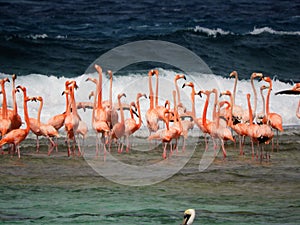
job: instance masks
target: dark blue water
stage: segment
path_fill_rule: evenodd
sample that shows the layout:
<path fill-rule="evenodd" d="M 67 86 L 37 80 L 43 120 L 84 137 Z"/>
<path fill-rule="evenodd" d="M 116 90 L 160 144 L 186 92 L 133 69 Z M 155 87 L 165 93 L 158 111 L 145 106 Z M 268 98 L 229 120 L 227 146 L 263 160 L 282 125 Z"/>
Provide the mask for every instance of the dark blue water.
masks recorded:
<path fill-rule="evenodd" d="M 253 71 L 260 71 L 272 77 L 276 76 L 282 81 L 299 81 L 300 59 L 300 1 L 234 0 L 230 1 L 160 1 L 156 0 L 128 1 L 87 1 L 81 0 L 73 1 L 69 0 L 57 1 L 0 1 L 0 73 L 26 75 L 34 73 L 48 75 L 73 77 L 83 74 L 89 65 L 102 54 L 117 46 L 134 41 L 151 39 L 169 41 L 185 47 L 199 55 L 209 66 L 216 75 L 227 75 L 233 70 L 238 70 L 241 78 L 248 78 Z"/>

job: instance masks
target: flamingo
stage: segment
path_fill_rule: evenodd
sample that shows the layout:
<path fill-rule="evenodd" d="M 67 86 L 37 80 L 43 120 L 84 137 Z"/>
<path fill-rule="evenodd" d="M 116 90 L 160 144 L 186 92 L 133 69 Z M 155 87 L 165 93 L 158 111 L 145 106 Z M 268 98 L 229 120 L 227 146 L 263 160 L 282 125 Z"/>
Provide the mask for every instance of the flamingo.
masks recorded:
<path fill-rule="evenodd" d="M 71 80 L 69 83 L 68 89 L 63 92 L 65 93 L 69 93 L 70 99 L 70 103 L 66 112 L 66 118 L 65 116 L 64 126 L 67 134 L 68 152 L 68 156 L 70 156 L 71 151 L 70 142 L 72 139 L 73 143 L 73 155 L 75 150 L 76 140 L 75 136 L 76 130 L 77 130 L 79 125 L 80 117 L 77 111 L 76 102 L 74 92 L 77 87 L 76 81 Z M 81 155 L 80 145 L 78 145 L 78 155 Z"/>
<path fill-rule="evenodd" d="M 22 120 L 19 114 L 18 115 L 18 111 L 16 99 L 16 94 L 15 89 L 16 91 L 15 85 L 15 81 L 17 77 L 14 73 L 12 76 L 12 91 L 13 107 L 12 111 L 8 111 L 9 115 L 8 115 L 11 121 L 11 125 L 10 130 L 15 129 L 16 129 L 20 128 L 22 124 Z"/>
<path fill-rule="evenodd" d="M 84 152 L 84 147 L 83 149 L 85 141 L 85 140 L 87 137 L 88 131 L 88 127 L 85 121 L 84 121 L 80 118 L 77 130 L 75 132 L 78 143 L 79 146 L 83 146 L 81 148 L 81 153 L 83 156 Z M 82 144 L 80 144 L 80 137 L 82 140 Z"/>
<path fill-rule="evenodd" d="M 1 90 L 3 96 L 2 105 L 2 118 L 0 118 L 0 130 L 2 138 L 10 129 L 11 127 L 11 121 L 8 117 L 7 102 L 6 95 L 5 84 L 6 82 L 10 82 L 8 78 L 5 78 L 0 80 Z"/>
<path fill-rule="evenodd" d="M 174 81 L 177 94 L 178 104 L 178 111 L 179 115 L 180 115 L 186 112 L 186 108 L 185 107 L 182 103 L 181 100 L 179 87 L 177 82 L 179 79 L 183 79 L 186 80 L 186 76 L 182 74 L 178 74 L 174 77 Z"/>
<path fill-rule="evenodd" d="M 256 123 L 260 125 L 262 124 L 266 124 L 267 123 L 266 119 L 265 110 L 265 99 L 263 94 L 263 90 L 267 89 L 270 87 L 263 85 L 260 88 L 260 92 L 262 100 L 262 108 L 263 106 L 262 112 L 257 115 L 256 119 Z"/>
<path fill-rule="evenodd" d="M 132 109 L 130 109 L 131 118 L 126 119 L 125 122 L 125 133 L 127 146 L 126 149 L 127 153 L 129 149 L 129 136 L 135 132 L 141 127 L 142 123 L 140 106 L 139 99 L 144 96 L 146 98 L 147 98 L 146 94 L 138 93 L 136 97 L 136 103 L 133 102 L 132 105 L 133 106 L 137 108 L 138 112 L 138 116 L 139 120 L 137 124 L 136 122 L 132 111 Z"/>
<path fill-rule="evenodd" d="M 113 106 L 112 99 L 112 87 L 113 75 L 111 70 L 108 70 L 107 72 L 109 75 L 110 79 L 109 96 L 109 104 L 106 110 L 107 114 L 107 121 L 111 129 L 118 121 L 118 114 L 116 110 Z"/>
<path fill-rule="evenodd" d="M 94 105 L 92 113 L 92 126 L 95 131 L 97 136 L 96 139 L 96 157 L 98 156 L 99 150 L 99 143 L 98 143 L 100 138 L 99 135 L 100 134 L 102 135 L 101 138 L 103 145 L 104 157 L 106 154 L 106 140 L 105 140 L 108 135 L 109 131 L 110 133 L 110 128 L 107 123 L 105 119 L 103 120 L 96 120 L 95 115 L 96 114 L 95 111 L 97 107 L 96 100 L 96 96 L 94 92 L 92 91 L 89 97 L 94 96 Z M 102 103 L 101 106 L 102 114 L 104 110 L 102 107 Z"/>
<path fill-rule="evenodd" d="M 248 109 L 249 111 L 250 123 L 248 127 L 248 136 L 251 138 L 252 142 L 252 158 L 254 158 L 254 149 L 253 142 L 262 143 L 268 144 L 271 139 L 272 139 L 274 135 L 270 127 L 271 126 L 269 126 L 265 124 L 261 125 L 255 124 L 253 122 L 253 117 L 250 100 L 250 94 L 247 94 Z"/>
<path fill-rule="evenodd" d="M 218 102 L 218 94 L 217 89 L 213 89 L 212 92 L 214 92 L 215 96 L 216 96 L 215 99 L 214 112 L 216 115 L 216 130 L 218 139 L 221 141 L 221 145 L 223 153 L 223 158 L 226 158 L 227 153 L 224 145 L 224 141 L 230 140 L 234 142 L 236 142 L 235 141 L 230 130 L 227 126 L 220 126 L 220 114 L 219 116 L 220 110 L 220 106 Z M 218 106 L 218 110 L 216 113 L 216 102 Z"/>
<path fill-rule="evenodd" d="M 205 90 L 207 91 L 200 91 L 196 94 L 198 95 L 200 96 L 200 98 L 202 93 L 206 95 L 207 96 L 203 110 L 202 114 L 202 118 L 197 118 L 194 120 L 197 125 L 202 132 L 203 132 L 205 141 L 205 150 L 209 149 L 208 148 L 208 141 L 206 135 L 210 133 L 208 129 L 207 128 L 206 124 L 209 124 L 213 121 L 211 121 L 206 118 L 207 110 L 209 102 L 211 91 Z M 194 102 L 193 105 L 195 105 Z M 213 140 L 214 142 L 214 139 Z"/>
<path fill-rule="evenodd" d="M 278 131 L 282 132 L 283 130 L 282 123 L 282 119 L 281 115 L 278 114 L 274 112 L 270 112 L 269 108 L 270 102 L 270 95 L 272 88 L 272 81 L 270 77 L 264 77 L 262 78 L 265 82 L 269 83 L 269 88 L 266 99 L 266 112 L 267 124 L 269 124 L 272 128 L 276 129 L 277 142 L 276 146 L 278 152 L 278 145 L 279 147 L 278 138 Z"/>
<path fill-rule="evenodd" d="M 2 138 L 0 141 L 0 147 L 4 146 L 3 145 L 8 143 L 13 144 L 13 151 L 11 152 L 15 152 L 15 150 L 17 150 L 18 156 L 19 159 L 20 157 L 20 144 L 27 136 L 30 130 L 29 118 L 27 105 L 27 101 L 29 101 L 29 99 L 27 96 L 27 92 L 25 87 L 20 85 L 16 88 L 17 90 L 21 89 L 23 93 L 23 100 L 24 110 L 24 114 L 26 125 L 25 129 L 20 129 L 22 128 L 16 129 L 15 129 L 9 132 L 4 136 Z"/>
<path fill-rule="evenodd" d="M 159 82 L 159 74 L 158 70 L 153 70 L 152 73 L 152 75 L 156 75 L 156 85 L 155 102 L 155 108 L 158 114 L 158 119 L 164 121 L 166 119 L 165 114 L 167 111 L 167 109 L 163 106 L 158 105 L 158 98 Z"/>
<path fill-rule="evenodd" d="M 152 132 L 156 132 L 159 128 L 158 123 L 159 116 L 158 118 L 158 113 L 155 107 L 154 106 L 154 97 L 152 85 L 152 77 L 155 73 L 157 71 L 153 70 L 150 70 L 148 73 L 149 94 L 150 106 L 146 113 L 146 117 L 147 125 L 150 135 L 151 135 Z"/>
<path fill-rule="evenodd" d="M 233 124 L 232 117 L 232 115 L 233 107 L 231 107 L 233 104 L 233 97 L 232 93 L 228 90 L 226 91 L 221 93 L 220 96 L 224 95 L 228 95 L 230 97 L 230 101 L 229 105 L 230 107 L 228 119 L 228 126 L 230 127 L 238 134 L 239 138 L 240 155 L 244 155 L 243 148 L 243 140 L 244 138 L 247 134 L 248 125 L 247 124 L 243 122 L 235 124 Z"/>
<path fill-rule="evenodd" d="M 29 100 L 34 101 L 38 101 L 40 102 L 40 106 L 39 106 L 37 119 L 33 118 L 31 118 L 29 119 L 30 123 L 30 129 L 35 135 L 36 133 L 37 147 L 37 153 L 39 150 L 39 143 L 38 136 L 43 136 L 47 138 L 50 142 L 49 148 L 48 150 L 48 154 L 49 156 L 53 149 L 57 144 L 52 140 L 52 137 L 59 137 L 58 132 L 52 125 L 48 124 L 41 123 L 40 118 L 41 113 L 43 106 L 43 98 L 40 96 L 35 96 L 37 97 L 33 97 L 29 98 Z"/>
<path fill-rule="evenodd" d="M 48 120 L 47 123 L 48 124 L 52 125 L 57 131 L 62 127 L 64 126 L 64 124 L 66 116 L 66 112 L 68 111 L 70 102 L 69 101 L 69 91 L 64 91 L 63 94 L 65 94 L 66 98 L 66 108 L 64 112 L 60 114 L 55 115 Z M 68 80 L 65 83 L 65 90 L 68 90 L 68 88 L 72 81 Z"/>
<path fill-rule="evenodd" d="M 123 107 L 122 108 L 121 99 L 122 97 L 126 97 L 126 94 L 124 93 L 122 93 L 118 95 L 118 103 L 120 110 L 121 121 L 115 124 L 112 129 L 111 132 L 111 140 L 116 139 L 116 140 L 119 139 L 125 135 L 125 123 Z M 121 145 L 119 141 L 118 147 L 118 151 L 120 154 L 123 150 L 123 142 L 121 148 L 120 145 Z"/>
<path fill-rule="evenodd" d="M 176 152 L 178 149 L 177 143 L 180 136 L 184 136 L 183 127 L 181 122 L 181 118 L 179 116 L 177 108 L 178 108 L 177 102 L 176 99 L 176 92 L 177 91 L 173 90 L 173 94 L 174 110 L 173 108 L 174 115 L 174 119 L 173 124 L 170 128 L 173 132 L 172 138 L 175 139 Z M 182 149 L 184 152 L 185 142 L 185 136 L 184 138 L 183 149 Z M 170 113 L 168 113 L 169 119 L 170 117 Z"/>
<path fill-rule="evenodd" d="M 232 92 L 233 96 L 233 106 L 232 104 L 233 110 L 233 115 L 232 113 L 233 118 L 233 122 L 234 124 L 237 123 L 241 122 L 244 112 L 243 108 L 240 106 L 235 104 L 236 88 L 238 80 L 238 75 L 237 71 L 232 71 L 234 72 L 231 72 L 229 76 L 235 78 L 234 87 Z"/>
<path fill-rule="evenodd" d="M 170 153 L 171 155 L 173 151 L 171 141 L 176 138 L 178 138 L 179 132 L 179 130 L 177 126 L 176 125 L 171 127 L 169 125 L 170 117 L 170 113 L 168 109 L 167 110 L 165 113 L 165 117 L 163 121 L 165 122 L 166 128 L 161 129 L 157 130 L 154 134 L 151 134 L 148 138 L 148 140 L 161 140 L 164 145 L 162 157 L 165 159 L 167 158 L 167 151 L 166 151 L 168 143 L 170 146 Z M 175 108 L 174 117 L 175 115 L 174 120 L 175 122 L 177 118 L 176 112 L 177 113 Z M 176 104 L 176 101 L 174 97 L 176 96 L 176 93 L 173 92 L 173 97 L 175 101 L 174 103 Z M 166 104 L 169 104 L 168 100 L 167 102 L 166 100 Z"/>

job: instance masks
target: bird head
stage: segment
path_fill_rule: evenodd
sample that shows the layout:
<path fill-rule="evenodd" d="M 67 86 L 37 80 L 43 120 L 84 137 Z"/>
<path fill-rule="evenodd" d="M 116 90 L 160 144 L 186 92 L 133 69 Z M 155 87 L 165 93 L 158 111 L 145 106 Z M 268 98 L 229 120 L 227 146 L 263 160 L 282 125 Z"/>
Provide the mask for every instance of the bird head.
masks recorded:
<path fill-rule="evenodd" d="M 184 213 L 184 217 L 183 221 L 181 225 L 192 225 L 193 222 L 195 218 L 195 210 L 193 209 L 187 209 Z"/>

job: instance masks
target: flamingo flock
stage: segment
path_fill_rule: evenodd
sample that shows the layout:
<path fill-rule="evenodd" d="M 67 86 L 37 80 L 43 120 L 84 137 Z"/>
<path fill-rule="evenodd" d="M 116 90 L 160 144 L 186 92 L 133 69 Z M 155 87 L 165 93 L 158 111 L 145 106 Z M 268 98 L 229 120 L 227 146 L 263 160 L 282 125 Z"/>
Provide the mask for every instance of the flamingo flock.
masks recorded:
<path fill-rule="evenodd" d="M 270 159 L 269 155 L 263 155 L 263 146 L 273 142 L 274 130 L 277 134 L 277 150 L 278 148 L 278 132 L 283 132 L 282 118 L 277 112 L 270 112 L 270 96 L 272 89 L 272 79 L 260 73 L 254 73 L 250 76 L 252 92 L 245 95 L 245 102 L 246 108 L 235 103 L 236 90 L 238 79 L 238 73 L 234 70 L 229 77 L 235 77 L 233 91 L 228 90 L 220 92 L 216 89 L 196 91 L 194 83 L 186 80 L 186 76 L 178 73 L 174 78 L 174 90 L 172 90 L 172 99 L 167 99 L 164 105 L 158 105 L 159 70 L 149 70 L 148 77 L 149 93 L 137 93 L 135 101 L 128 104 L 123 103 L 127 93 L 118 93 L 117 103 L 113 103 L 112 99 L 113 77 L 112 71 L 107 71 L 110 80 L 108 100 L 103 100 L 103 71 L 99 65 L 94 65 L 98 75 L 98 79 L 89 77 L 86 81 L 92 81 L 95 85 L 95 89 L 91 91 L 89 98 L 94 97 L 93 102 L 76 102 L 75 93 L 79 87 L 74 80 L 66 80 L 64 93 L 65 97 L 65 111 L 52 117 L 46 123 L 40 120 L 44 100 L 42 96 L 27 96 L 27 88 L 21 85 L 15 87 L 16 76 L 12 75 L 12 87 L 13 109 L 8 108 L 5 88 L 5 84 L 10 82 L 9 78 L 0 79 L 2 99 L 2 106 L 0 110 L 0 130 L 1 136 L 0 145 L 2 154 L 5 154 L 1 147 L 6 144 L 12 145 L 8 153 L 12 154 L 17 153 L 20 159 L 20 145 L 26 138 L 30 131 L 36 135 L 36 151 L 39 152 L 39 136 L 46 137 L 49 141 L 48 156 L 52 154 L 55 147 L 58 152 L 57 140 L 60 136 L 58 131 L 63 128 L 66 134 L 67 156 L 75 155 L 78 149 L 78 157 L 84 154 L 84 141 L 89 131 L 86 122 L 82 120 L 78 112 L 78 108 L 91 109 L 92 127 L 96 135 L 95 155 L 97 158 L 101 150 L 106 155 L 107 151 L 111 151 L 111 144 L 117 144 L 117 152 L 122 154 L 125 144 L 127 153 L 131 149 L 130 136 L 140 129 L 143 123 L 142 119 L 145 115 L 147 128 L 149 132 L 148 141 L 156 140 L 162 143 L 162 156 L 165 160 L 172 155 L 174 151 L 178 151 L 178 141 L 181 137 L 183 141 L 182 151 L 185 151 L 186 141 L 189 137 L 189 131 L 196 125 L 203 134 L 205 142 L 205 151 L 208 151 L 208 134 L 211 138 L 215 151 L 219 146 L 222 150 L 224 160 L 227 156 L 225 142 L 229 141 L 234 143 L 239 139 L 239 155 L 244 155 L 245 138 L 250 138 L 252 153 L 252 158 L 259 157 L 259 150 L 255 151 L 255 143 L 261 151 L 260 158 Z M 256 114 L 257 102 L 257 93 L 253 81 L 256 77 L 265 82 L 260 88 L 260 92 L 263 104 L 263 111 Z M 21 129 L 22 121 L 18 111 L 16 100 L 16 93 L 23 91 L 23 99 L 25 128 Z M 182 102 L 180 96 L 180 89 L 177 82 L 181 79 L 185 80 L 182 88 L 191 87 L 190 102 Z M 28 115 L 27 101 L 39 102 L 39 107 L 37 118 L 33 118 Z M 199 97 L 205 99 L 201 118 L 196 116 L 198 108 L 194 99 Z M 144 116 L 141 112 L 140 101 L 141 97 L 149 99 L 149 106 Z M 292 90 L 279 91 L 275 94 L 300 94 L 300 84 L 296 84 Z M 295 115 L 300 119 L 300 101 Z M 156 80 L 156 89 L 154 93 L 152 82 L 153 76 Z M 125 118 L 124 110 L 128 110 L 131 117 Z M 212 116 L 208 115 L 209 106 L 212 110 Z M 263 90 L 268 90 L 265 98 Z M 213 104 L 209 100 L 213 95 Z M 187 105 L 191 105 L 191 110 L 187 109 Z M 253 95 L 254 103 L 250 102 Z M 225 99 L 227 95 L 230 99 Z"/>

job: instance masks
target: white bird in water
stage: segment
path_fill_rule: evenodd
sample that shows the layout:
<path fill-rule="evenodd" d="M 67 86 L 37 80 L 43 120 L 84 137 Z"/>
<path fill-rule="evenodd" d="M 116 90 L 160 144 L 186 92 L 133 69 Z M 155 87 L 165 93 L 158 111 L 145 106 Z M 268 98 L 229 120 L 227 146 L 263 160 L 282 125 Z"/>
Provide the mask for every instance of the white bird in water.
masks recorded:
<path fill-rule="evenodd" d="M 183 221 L 181 225 L 192 225 L 195 218 L 195 210 L 193 209 L 187 209 L 184 213 L 184 217 Z"/>

